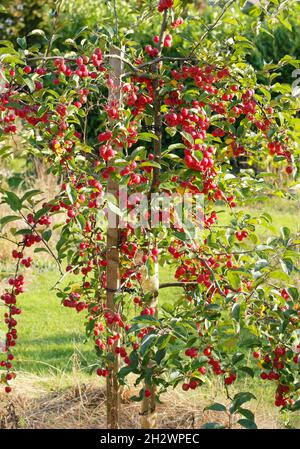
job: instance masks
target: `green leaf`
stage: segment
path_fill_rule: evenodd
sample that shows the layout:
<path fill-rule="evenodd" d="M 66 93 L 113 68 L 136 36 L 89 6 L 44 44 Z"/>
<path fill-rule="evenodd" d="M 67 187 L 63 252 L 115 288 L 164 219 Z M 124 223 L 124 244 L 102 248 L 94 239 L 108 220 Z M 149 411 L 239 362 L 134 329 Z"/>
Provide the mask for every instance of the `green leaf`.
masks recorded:
<path fill-rule="evenodd" d="M 32 230 L 30 228 L 26 228 L 24 229 L 20 229 L 15 232 L 12 233 L 15 235 L 28 235 L 32 234 Z"/>
<path fill-rule="evenodd" d="M 238 423 L 243 427 L 247 429 L 257 429 L 257 425 L 256 424 L 253 420 L 247 419 L 243 419 L 243 418 L 239 420 L 238 419 Z"/>
<path fill-rule="evenodd" d="M 172 137 L 174 137 L 175 133 L 176 135 L 177 130 L 176 128 L 166 127 L 165 130 L 167 133 L 168 134 Z"/>
<path fill-rule="evenodd" d="M 9 205 L 12 210 L 17 211 L 21 210 L 22 206 L 22 202 L 18 196 L 14 193 L 12 192 L 6 191 L 6 198 L 4 198 L 4 201 Z"/>
<path fill-rule="evenodd" d="M 52 230 L 47 230 L 43 232 L 42 236 L 45 241 L 48 242 L 51 237 L 52 233 Z"/>
<path fill-rule="evenodd" d="M 156 339 L 157 335 L 154 333 L 149 333 L 144 337 L 140 346 L 140 352 L 142 356 L 144 356 L 148 348 L 152 345 L 154 340 Z"/>
<path fill-rule="evenodd" d="M 227 276 L 227 278 L 231 286 L 234 290 L 238 290 L 238 289 L 240 285 L 240 276 L 236 273 L 233 271 L 228 271 Z"/>
<path fill-rule="evenodd" d="M 145 141 L 150 142 L 153 140 L 151 139 L 158 140 L 158 138 L 154 133 L 148 132 L 142 132 L 144 133 L 139 133 L 137 137 L 138 137 L 138 140 L 142 140 Z"/>
<path fill-rule="evenodd" d="M 234 365 L 241 361 L 245 356 L 246 355 L 240 352 L 237 352 L 237 353 L 233 355 L 232 360 L 232 364 Z"/>
<path fill-rule="evenodd" d="M 43 252 L 49 253 L 49 251 L 45 248 L 35 248 L 34 251 L 34 253 L 38 253 Z"/>
<path fill-rule="evenodd" d="M 182 143 L 175 143 L 168 146 L 168 151 L 172 151 L 176 149 L 184 149 L 186 148 L 184 144 Z"/>
<path fill-rule="evenodd" d="M 70 200 L 71 204 L 74 204 L 77 199 L 77 192 L 75 188 L 69 184 L 67 184 L 66 192 L 67 192 L 69 200 Z"/>
<path fill-rule="evenodd" d="M 255 419 L 253 412 L 247 409 L 239 408 L 239 413 L 246 417 L 249 420 L 254 421 Z"/>
<path fill-rule="evenodd" d="M 34 216 L 34 221 L 37 222 L 41 217 L 49 212 L 50 208 L 49 206 L 46 206 L 38 210 Z"/>
<path fill-rule="evenodd" d="M 170 339 L 170 335 L 168 334 L 164 334 L 164 335 L 159 336 L 156 344 L 160 351 L 161 350 L 166 348 L 168 344 Z"/>
<path fill-rule="evenodd" d="M 281 16 L 282 17 L 278 16 L 279 20 L 283 26 L 289 30 L 291 33 L 293 30 L 291 23 L 286 19 Z"/>
<path fill-rule="evenodd" d="M 148 274 L 149 277 L 153 276 L 155 273 L 155 265 L 153 260 L 152 257 L 147 258 L 146 267 Z"/>
<path fill-rule="evenodd" d="M 209 410 L 215 411 L 226 412 L 227 410 L 225 406 L 223 404 L 219 403 L 214 403 L 204 408 L 204 411 Z"/>
<path fill-rule="evenodd" d="M 188 133 L 185 131 L 181 131 L 180 133 L 189 143 L 193 145 L 194 144 L 194 140 L 192 136 Z"/>
<path fill-rule="evenodd" d="M 62 232 L 59 240 L 56 245 L 56 249 L 58 253 L 64 245 L 68 240 L 70 233 L 69 229 L 67 228 L 65 228 Z"/>
<path fill-rule="evenodd" d="M 299 292 L 297 288 L 295 287 L 289 287 L 287 290 L 289 294 L 295 302 L 296 301 L 299 299 Z"/>
<path fill-rule="evenodd" d="M 148 315 L 142 315 L 134 318 L 134 321 L 138 322 L 142 322 L 146 324 L 156 325 L 160 325 L 160 321 L 156 318 L 154 316 Z"/>
<path fill-rule="evenodd" d="M 27 44 L 26 43 L 26 38 L 24 37 L 20 37 L 16 39 L 16 41 L 18 44 L 23 50 L 26 49 Z"/>
<path fill-rule="evenodd" d="M 245 366 L 241 367 L 238 368 L 238 369 L 243 372 L 244 372 L 248 375 L 253 378 L 254 376 L 254 372 L 252 368 Z"/>
<path fill-rule="evenodd" d="M 250 392 L 241 392 L 236 394 L 230 408 L 230 411 L 232 414 L 236 412 L 240 407 L 240 406 L 246 402 L 248 402 L 252 399 L 256 399 L 256 397 Z"/>
<path fill-rule="evenodd" d="M 126 366 L 122 367 L 118 373 L 119 380 L 120 379 L 124 379 L 128 374 L 132 372 L 132 368 L 129 366 Z"/>
<path fill-rule="evenodd" d="M 285 273 L 288 275 L 290 275 L 292 272 L 294 268 L 294 266 L 291 260 L 289 259 L 282 259 L 284 260 L 280 260 L 280 264 L 283 271 Z"/>
<path fill-rule="evenodd" d="M 137 351 L 132 351 L 129 357 L 130 359 L 130 366 L 132 370 L 137 368 L 139 359 L 138 356 Z"/>
<path fill-rule="evenodd" d="M 264 87 L 260 86 L 259 89 L 265 96 L 269 102 L 271 99 L 271 95 L 269 91 Z"/>
<path fill-rule="evenodd" d="M 260 339 L 247 328 L 246 327 L 242 327 L 239 334 L 240 339 L 239 344 L 239 346 L 245 347 L 249 347 L 249 348 L 262 345 Z"/>
<path fill-rule="evenodd" d="M 152 167 L 161 168 L 160 164 L 158 162 L 152 161 L 146 161 L 144 162 L 143 162 L 139 165 L 142 167 L 148 167 L 146 166 Z"/>
<path fill-rule="evenodd" d="M 33 80 L 29 78 L 25 78 L 24 81 L 24 82 L 28 87 L 30 91 L 30 93 L 34 92 L 35 88 L 35 84 Z"/>
<path fill-rule="evenodd" d="M 269 261 L 265 259 L 261 259 L 256 262 L 254 267 L 254 271 L 257 272 L 266 267 L 269 265 Z"/>
<path fill-rule="evenodd" d="M 14 215 L 8 215 L 10 216 L 6 216 L 0 219 L 0 225 L 4 226 L 6 224 L 13 221 L 19 220 L 22 219 L 18 216 Z"/>
<path fill-rule="evenodd" d="M 44 31 L 40 29 L 35 29 L 31 31 L 26 35 L 29 36 L 35 35 L 40 36 L 46 39 L 46 36 Z"/>
<path fill-rule="evenodd" d="M 82 214 L 78 214 L 76 217 L 76 220 L 79 224 L 81 230 L 83 230 L 85 228 L 86 222 L 85 218 Z"/>
<path fill-rule="evenodd" d="M 289 228 L 285 227 L 281 227 L 280 230 L 281 235 L 284 240 L 288 240 L 291 234 L 291 232 Z"/>
<path fill-rule="evenodd" d="M 233 305 L 232 309 L 232 313 L 231 313 L 233 318 L 237 321 L 239 321 L 240 317 L 240 305 L 241 304 L 237 303 Z"/>
<path fill-rule="evenodd" d="M 155 356 L 155 360 L 158 366 L 159 364 L 160 366 L 161 361 L 162 361 L 166 354 L 166 350 L 164 349 L 160 349 L 156 352 Z"/>
<path fill-rule="evenodd" d="M 37 189 L 32 189 L 34 190 L 30 190 L 25 193 L 21 199 L 22 203 L 23 202 L 27 200 L 30 200 L 32 197 L 42 193 L 41 191 Z"/>

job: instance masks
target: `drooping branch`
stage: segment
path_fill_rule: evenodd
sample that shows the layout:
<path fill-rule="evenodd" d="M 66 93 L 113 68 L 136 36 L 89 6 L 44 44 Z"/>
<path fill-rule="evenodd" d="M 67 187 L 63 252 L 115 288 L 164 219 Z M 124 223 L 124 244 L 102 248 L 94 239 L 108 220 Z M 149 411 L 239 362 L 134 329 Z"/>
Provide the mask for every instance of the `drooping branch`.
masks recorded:
<path fill-rule="evenodd" d="M 43 235 L 36 230 L 35 226 L 32 226 L 28 221 L 25 215 L 21 212 L 20 212 L 22 217 L 27 225 L 28 225 L 33 233 L 40 238 L 42 243 L 43 243 L 47 250 L 50 255 L 52 256 L 56 263 L 58 267 L 60 275 L 62 276 L 64 274 L 62 268 L 61 264 L 57 256 L 56 256 L 47 242 L 43 237 Z"/>
<path fill-rule="evenodd" d="M 76 62 L 77 57 L 66 57 L 62 55 L 50 56 L 39 55 L 37 56 L 27 58 L 27 61 L 39 61 L 44 60 L 46 61 L 57 60 L 61 59 L 68 62 Z M 102 55 L 103 59 L 106 59 L 110 60 L 115 59 L 120 60 L 125 64 L 132 68 L 131 69 L 135 71 L 139 69 L 138 68 L 132 64 L 129 60 L 120 56 L 117 52 L 118 48 L 116 47 L 115 46 L 116 52 L 116 53 L 112 54 L 110 53 Z"/>

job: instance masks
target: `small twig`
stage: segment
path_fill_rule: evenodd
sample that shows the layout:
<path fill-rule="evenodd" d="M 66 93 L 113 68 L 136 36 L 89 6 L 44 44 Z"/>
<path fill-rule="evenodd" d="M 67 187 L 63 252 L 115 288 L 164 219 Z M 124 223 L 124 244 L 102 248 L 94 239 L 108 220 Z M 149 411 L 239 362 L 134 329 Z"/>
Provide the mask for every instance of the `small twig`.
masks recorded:
<path fill-rule="evenodd" d="M 200 259 L 200 260 L 210 272 L 212 276 L 213 280 L 214 283 L 220 295 L 226 297 L 226 296 L 223 291 L 222 291 L 220 286 L 216 278 L 215 274 L 213 270 L 209 265 L 205 259 L 201 258 Z"/>
<path fill-rule="evenodd" d="M 159 289 L 167 288 L 172 287 L 181 287 L 196 286 L 198 285 L 198 282 L 194 281 L 195 282 L 171 282 L 163 283 L 159 285 Z"/>
<path fill-rule="evenodd" d="M 52 28 L 53 30 L 50 36 L 47 47 L 44 57 L 48 57 L 49 53 L 50 53 L 54 38 L 55 33 L 57 28 L 59 15 L 61 6 L 62 6 L 62 1 L 61 1 L 54 12 L 53 24 Z"/>
<path fill-rule="evenodd" d="M 80 265 L 75 265 L 77 266 L 74 266 L 71 270 L 67 271 L 64 273 L 62 275 L 55 284 L 55 285 L 51 287 L 51 290 L 55 290 L 58 285 L 64 280 L 64 278 L 76 270 L 79 266 Z"/>
<path fill-rule="evenodd" d="M 199 41 L 193 48 L 190 53 L 190 56 L 199 48 L 202 42 L 207 36 L 218 24 L 224 15 L 227 10 L 235 1 L 236 0 L 230 0 L 224 7 L 214 23 L 209 27 L 207 29 L 203 35 L 201 37 Z"/>
<path fill-rule="evenodd" d="M 6 237 L 2 236 L 0 236 L 0 238 L 10 242 L 14 244 L 19 246 L 19 243 Z"/>
<path fill-rule="evenodd" d="M 40 237 L 42 242 L 49 252 L 56 262 L 60 273 L 62 275 L 64 274 L 62 270 L 61 265 L 58 259 L 48 244 L 40 233 L 36 230 L 34 226 L 31 226 L 27 219 L 22 212 L 20 212 L 24 220 L 28 226 L 29 226 L 33 233 Z"/>
<path fill-rule="evenodd" d="M 119 35 L 119 25 L 118 14 L 116 4 L 116 0 L 113 0 L 113 9 L 115 20 L 116 36 L 118 39 Z"/>
<path fill-rule="evenodd" d="M 26 59 L 29 61 L 33 61 L 46 60 L 52 61 L 51 60 L 63 59 L 64 61 L 75 62 L 77 58 L 75 57 L 66 57 L 62 55 L 53 56 L 49 56 L 40 55 L 32 57 Z M 122 56 L 115 54 L 105 54 L 104 56 L 103 54 L 103 59 L 108 59 L 112 58 L 116 59 L 120 59 L 126 64 L 131 67 L 132 70 L 136 71 L 139 69 L 133 65 L 128 59 L 124 59 Z"/>

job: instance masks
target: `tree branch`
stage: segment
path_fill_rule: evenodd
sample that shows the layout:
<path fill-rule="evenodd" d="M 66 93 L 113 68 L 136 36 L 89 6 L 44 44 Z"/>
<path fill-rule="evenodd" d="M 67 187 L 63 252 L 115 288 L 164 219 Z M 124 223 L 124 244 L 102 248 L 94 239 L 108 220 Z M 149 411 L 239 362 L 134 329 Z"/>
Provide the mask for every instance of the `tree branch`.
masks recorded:
<path fill-rule="evenodd" d="M 119 35 L 119 22 L 117 9 L 116 4 L 116 0 L 113 0 L 113 9 L 115 20 L 116 36 L 118 39 Z"/>
<path fill-rule="evenodd" d="M 173 282 L 163 283 L 159 285 L 159 289 L 167 288 L 172 287 L 183 287 L 183 288 L 187 286 L 197 286 L 198 284 L 198 282 L 194 281 L 196 282 Z"/>

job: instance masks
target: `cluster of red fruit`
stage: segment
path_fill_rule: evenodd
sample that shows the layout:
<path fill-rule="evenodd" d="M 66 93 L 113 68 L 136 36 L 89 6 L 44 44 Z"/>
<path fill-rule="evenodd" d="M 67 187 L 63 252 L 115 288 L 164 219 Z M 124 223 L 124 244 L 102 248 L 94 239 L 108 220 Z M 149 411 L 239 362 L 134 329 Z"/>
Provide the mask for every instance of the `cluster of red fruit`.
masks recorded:
<path fill-rule="evenodd" d="M 167 9 L 172 8 L 174 4 L 174 0 L 159 0 L 158 9 L 159 12 L 162 12 Z"/>
<path fill-rule="evenodd" d="M 11 293 L 7 292 L 1 295 L 1 299 L 4 303 L 10 310 L 4 314 L 4 321 L 7 327 L 7 331 L 6 335 L 4 351 L 6 354 L 6 360 L 2 360 L 0 363 L 0 366 L 6 369 L 5 382 L 6 383 L 5 390 L 6 393 L 11 393 L 11 388 L 9 382 L 17 376 L 12 370 L 12 362 L 14 358 L 11 349 L 16 345 L 16 341 L 18 337 L 16 328 L 17 324 L 17 320 L 13 316 L 18 315 L 22 312 L 16 305 L 16 297 L 20 294 L 24 292 L 24 276 L 16 274 L 15 278 L 10 278 L 8 282 L 11 287 Z"/>
<path fill-rule="evenodd" d="M 204 348 L 203 353 L 208 359 L 208 363 L 212 368 L 214 375 L 225 375 L 226 371 L 223 370 L 219 361 L 215 359 L 212 355 L 212 346 L 208 346 Z M 187 391 L 190 389 L 195 390 L 200 384 L 201 386 L 201 381 L 197 379 L 192 379 L 187 383 L 182 383 L 182 390 Z M 185 355 L 192 358 L 192 359 L 196 359 L 199 355 L 199 350 L 196 348 L 189 348 L 185 351 Z M 235 381 L 237 377 L 236 373 L 231 372 L 226 376 L 224 378 L 224 383 L 227 385 L 231 385 Z M 197 368 L 198 372 L 203 375 L 206 374 L 206 369 L 203 365 Z"/>
<path fill-rule="evenodd" d="M 277 381 L 278 383 L 278 387 L 275 394 L 275 405 L 279 407 L 289 405 L 293 405 L 295 401 L 291 396 L 291 390 L 289 386 L 285 384 L 284 380 L 285 376 L 284 370 L 286 365 L 288 356 L 286 348 L 282 346 L 278 346 L 270 353 L 266 353 L 263 357 L 260 352 L 254 351 L 252 356 L 256 359 L 261 359 L 259 365 L 263 370 L 260 375 L 262 380 Z M 298 364 L 299 357 L 299 353 L 295 352 L 293 358 L 293 363 Z M 300 345 L 297 345 L 296 351 L 300 351 Z M 289 393 L 291 397 L 285 397 Z"/>
<path fill-rule="evenodd" d="M 0 124 L 3 123 L 3 133 L 7 134 L 11 133 L 15 133 L 17 130 L 17 128 L 15 124 L 14 123 L 16 117 L 15 114 L 9 114 L 5 116 L 3 120 L 0 119 Z"/>
<path fill-rule="evenodd" d="M 90 77 L 94 79 L 97 78 L 98 74 L 97 72 L 89 70 L 88 65 L 91 64 L 95 68 L 102 70 L 102 64 L 103 60 L 101 51 L 98 47 L 93 53 L 90 59 L 88 56 L 84 55 L 77 58 L 76 61 L 77 68 L 74 70 L 66 64 L 65 58 L 57 58 L 54 62 L 55 67 L 56 65 L 57 71 L 57 76 L 61 73 L 68 77 L 75 75 L 79 76 L 81 78 Z M 59 84 L 59 78 L 54 78 L 54 84 Z"/>
<path fill-rule="evenodd" d="M 8 134 L 13 134 L 17 132 L 17 126 L 12 123 L 18 117 L 26 121 L 29 125 L 35 126 L 39 123 L 47 123 L 48 119 L 48 114 L 46 113 L 38 116 L 38 111 L 39 107 L 34 105 L 29 105 L 23 104 L 16 98 L 17 92 L 12 85 L 8 83 L 6 86 L 7 90 L 0 95 L 0 111 L 6 113 L 2 121 L 3 126 L 4 127 L 0 128 L 3 133 Z M 9 120 L 10 124 L 8 126 L 7 124 Z M 0 123 L 1 126 L 1 120 Z"/>
<path fill-rule="evenodd" d="M 16 345 L 17 335 L 17 329 L 16 331 L 17 322 L 14 318 L 15 315 L 21 314 L 21 309 L 17 307 L 17 296 L 23 293 L 25 280 L 23 275 L 19 274 L 20 268 L 22 266 L 26 268 L 30 267 L 33 260 L 31 256 L 25 257 L 24 256 L 25 249 L 39 243 L 43 240 L 40 234 L 37 230 L 37 226 L 43 226 L 44 229 L 51 224 L 51 217 L 48 215 L 43 215 L 35 221 L 34 214 L 30 213 L 24 219 L 28 227 L 28 229 L 22 240 L 18 245 L 18 249 L 14 249 L 12 252 L 12 258 L 16 260 L 16 267 L 15 276 L 8 279 L 8 284 L 9 286 L 0 298 L 8 308 L 8 312 L 4 313 L 4 321 L 8 330 L 6 335 L 5 350 L 7 360 L 0 362 L 0 367 L 5 367 L 7 371 L 6 378 L 5 377 L 7 383 L 17 375 L 11 371 L 12 367 L 11 361 L 15 358 L 14 357 L 10 349 Z M 11 390 L 11 387 L 6 385 L 5 390 L 8 394 Z"/>
<path fill-rule="evenodd" d="M 79 301 L 79 300 L 81 297 L 80 293 L 76 292 L 70 294 L 68 299 L 64 299 L 63 302 L 64 307 L 75 308 L 77 312 L 80 312 L 84 310 L 88 307 L 88 304 L 84 301 Z"/>
<path fill-rule="evenodd" d="M 239 267 L 234 265 L 231 254 L 223 255 L 217 255 L 215 258 L 211 256 L 205 260 L 201 259 L 192 261 L 188 258 L 184 258 L 172 247 L 168 249 L 177 257 L 177 253 L 181 259 L 181 265 L 176 269 L 175 276 L 176 279 L 180 279 L 181 282 L 186 282 L 187 284 L 192 281 L 204 286 L 206 291 L 207 301 L 209 302 L 211 297 L 216 293 L 216 289 L 211 278 L 211 273 L 213 269 L 215 271 L 220 268 L 235 269 Z M 223 295 L 226 296 L 233 291 L 227 284 L 222 291 Z M 251 288 L 251 284 L 246 279 L 242 281 L 246 284 L 246 288 Z M 241 286 L 235 291 L 240 292 L 243 292 L 243 287 Z M 221 280 L 224 278 L 221 275 Z M 200 247 L 199 252 L 200 254 Z"/>
<path fill-rule="evenodd" d="M 246 238 L 248 237 L 248 232 L 245 230 L 241 231 L 237 231 L 235 234 L 238 241 L 242 241 Z"/>

